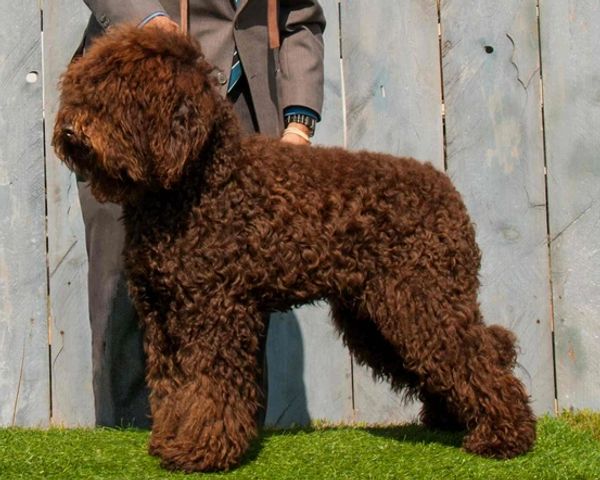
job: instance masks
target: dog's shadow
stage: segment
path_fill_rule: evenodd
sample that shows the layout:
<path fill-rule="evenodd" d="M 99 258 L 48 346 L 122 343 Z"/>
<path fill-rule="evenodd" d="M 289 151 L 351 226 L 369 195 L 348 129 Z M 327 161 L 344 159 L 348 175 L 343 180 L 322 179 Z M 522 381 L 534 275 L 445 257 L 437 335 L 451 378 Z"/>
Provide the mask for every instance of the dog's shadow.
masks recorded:
<path fill-rule="evenodd" d="M 372 427 L 366 427 L 362 429 L 373 435 L 387 439 L 393 439 L 400 442 L 406 442 L 416 444 L 427 444 L 434 443 L 446 446 L 460 448 L 465 432 L 450 432 L 435 430 L 431 430 L 419 424 L 409 424 L 405 425 Z"/>
<path fill-rule="evenodd" d="M 298 433 L 309 434 L 326 430 L 349 429 L 354 428 L 368 433 L 374 436 L 386 439 L 391 439 L 401 443 L 422 444 L 435 444 L 460 449 L 465 432 L 448 432 L 428 429 L 422 425 L 416 424 L 407 424 L 405 425 L 381 426 L 353 427 L 311 427 L 313 426 L 282 429 L 267 429 L 262 431 L 257 440 L 253 442 L 250 448 L 241 461 L 240 466 L 243 466 L 252 462 L 257 459 L 260 453 L 271 438 L 281 436 L 288 436 Z"/>

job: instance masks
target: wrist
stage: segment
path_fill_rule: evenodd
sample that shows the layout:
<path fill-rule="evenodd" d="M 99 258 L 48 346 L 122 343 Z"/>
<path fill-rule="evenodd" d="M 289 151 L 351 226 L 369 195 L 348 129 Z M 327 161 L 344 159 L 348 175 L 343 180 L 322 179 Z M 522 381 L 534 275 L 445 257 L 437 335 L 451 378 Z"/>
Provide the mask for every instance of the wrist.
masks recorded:
<path fill-rule="evenodd" d="M 301 123 L 295 122 L 289 122 L 286 126 L 286 130 L 291 127 L 292 129 L 296 129 L 301 131 L 306 135 L 309 137 L 311 136 L 311 129 L 307 126 Z"/>
<path fill-rule="evenodd" d="M 282 141 L 290 143 L 300 144 L 304 144 L 311 145 L 309 134 L 307 132 L 307 128 L 299 123 L 297 127 L 291 124 L 290 123 L 282 133 Z"/>

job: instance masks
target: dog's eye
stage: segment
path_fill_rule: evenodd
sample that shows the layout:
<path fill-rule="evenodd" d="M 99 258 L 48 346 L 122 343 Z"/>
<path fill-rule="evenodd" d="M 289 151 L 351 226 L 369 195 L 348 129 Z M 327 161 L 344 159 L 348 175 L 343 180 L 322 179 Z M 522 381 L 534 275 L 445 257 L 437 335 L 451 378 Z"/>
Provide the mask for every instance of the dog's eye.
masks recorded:
<path fill-rule="evenodd" d="M 66 140 L 74 140 L 75 138 L 75 134 L 74 130 L 70 127 L 67 126 L 62 129 L 62 133 Z"/>
<path fill-rule="evenodd" d="M 64 151 L 67 157 L 71 159 L 83 159 L 91 156 L 92 150 L 88 144 L 84 141 L 76 136 L 76 135 L 73 131 L 69 129 L 65 129 L 63 132 L 63 143 Z"/>
<path fill-rule="evenodd" d="M 61 140 L 60 144 L 62 153 L 61 158 L 69 168 L 83 178 L 89 177 L 89 173 L 93 167 L 94 161 L 94 151 L 87 142 L 87 138 L 80 138 L 72 131 L 63 131 L 61 133 Z"/>

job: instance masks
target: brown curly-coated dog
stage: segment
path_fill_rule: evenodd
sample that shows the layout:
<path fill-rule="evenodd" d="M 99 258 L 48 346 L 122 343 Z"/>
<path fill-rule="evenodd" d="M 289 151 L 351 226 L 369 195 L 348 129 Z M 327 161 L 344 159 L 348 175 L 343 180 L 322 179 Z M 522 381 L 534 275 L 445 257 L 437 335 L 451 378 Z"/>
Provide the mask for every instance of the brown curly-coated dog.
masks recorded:
<path fill-rule="evenodd" d="M 502 327 L 483 324 L 477 301 L 480 256 L 472 226 L 460 196 L 446 175 L 415 160 L 365 152 L 352 153 L 342 149 L 293 146 L 259 136 L 242 139 L 230 105 L 218 94 L 198 45 L 184 36 L 155 30 L 126 27 L 114 29 L 71 66 L 63 77 L 61 103 L 54 134 L 55 151 L 70 168 L 88 178 L 98 199 L 123 203 L 127 240 L 125 255 L 131 294 L 143 321 L 153 421 L 150 451 L 160 457 L 166 467 L 189 471 L 227 469 L 237 464 L 257 433 L 256 412 L 262 399 L 257 381 L 260 366 L 259 347 L 265 332 L 265 314 L 324 298 L 332 305 L 334 321 L 353 355 L 398 389 L 423 401 L 422 421 L 431 428 L 466 429 L 465 450 L 491 457 L 508 458 L 530 450 L 535 439 L 535 422 L 524 387 L 511 372 L 515 362 L 514 336 Z"/>

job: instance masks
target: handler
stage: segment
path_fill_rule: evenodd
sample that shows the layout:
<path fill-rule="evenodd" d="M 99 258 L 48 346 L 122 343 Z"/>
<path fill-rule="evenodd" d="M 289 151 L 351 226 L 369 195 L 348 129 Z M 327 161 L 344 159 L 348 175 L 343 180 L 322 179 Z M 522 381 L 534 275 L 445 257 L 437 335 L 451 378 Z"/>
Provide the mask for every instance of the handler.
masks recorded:
<path fill-rule="evenodd" d="M 319 119 L 323 101 L 323 34 L 325 21 L 321 7 L 316 0 L 190 0 L 190 35 L 199 41 L 207 61 L 215 66 L 214 74 L 223 96 L 229 96 L 245 133 L 260 132 L 294 144 L 308 144 Z M 144 379 L 144 362 L 139 329 L 134 309 L 127 295 L 121 255 L 124 242 L 124 230 L 120 221 L 121 207 L 112 203 L 99 204 L 93 197 L 86 183 L 80 181 L 79 190 L 86 231 L 86 239 L 89 262 L 89 293 L 92 340 L 96 421 L 102 425 L 134 424 L 140 426 L 147 425 L 147 392 Z M 146 28 L 179 29 L 179 0 L 84 0 L 92 12 L 78 53 L 84 53 L 95 38 L 114 25 L 127 22 Z M 279 32 L 269 31 L 268 14 L 276 13 Z M 266 391 L 266 375 L 263 384 Z"/>

